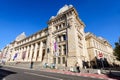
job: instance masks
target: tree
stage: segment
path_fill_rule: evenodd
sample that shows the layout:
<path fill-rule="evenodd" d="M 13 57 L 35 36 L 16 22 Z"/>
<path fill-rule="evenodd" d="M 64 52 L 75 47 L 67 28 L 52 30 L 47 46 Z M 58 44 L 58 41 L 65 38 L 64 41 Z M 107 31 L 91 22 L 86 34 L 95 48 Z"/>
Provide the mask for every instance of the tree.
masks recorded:
<path fill-rule="evenodd" d="M 120 61 L 120 39 L 119 37 L 119 41 L 115 43 L 114 54 L 116 57 L 116 59 Z"/>

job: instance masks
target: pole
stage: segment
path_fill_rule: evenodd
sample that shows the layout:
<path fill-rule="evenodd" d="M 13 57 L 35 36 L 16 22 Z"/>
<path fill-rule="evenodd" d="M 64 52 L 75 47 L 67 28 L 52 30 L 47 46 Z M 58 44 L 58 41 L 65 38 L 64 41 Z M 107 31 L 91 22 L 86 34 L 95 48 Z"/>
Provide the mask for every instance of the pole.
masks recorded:
<path fill-rule="evenodd" d="M 103 57 L 102 59 L 101 57 L 102 68 L 104 69 Z"/>

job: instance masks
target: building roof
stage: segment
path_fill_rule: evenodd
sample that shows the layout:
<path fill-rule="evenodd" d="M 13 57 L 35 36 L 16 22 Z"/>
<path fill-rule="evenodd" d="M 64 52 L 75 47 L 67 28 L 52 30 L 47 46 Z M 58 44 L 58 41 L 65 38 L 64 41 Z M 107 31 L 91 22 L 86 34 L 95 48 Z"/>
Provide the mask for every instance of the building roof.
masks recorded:
<path fill-rule="evenodd" d="M 85 33 L 85 38 L 88 39 L 92 37 L 93 38 L 100 42 L 104 43 L 105 45 L 105 43 L 110 46 L 111 46 L 109 42 L 104 38 L 100 36 L 99 37 L 90 32 L 86 32 L 88 33 Z"/>

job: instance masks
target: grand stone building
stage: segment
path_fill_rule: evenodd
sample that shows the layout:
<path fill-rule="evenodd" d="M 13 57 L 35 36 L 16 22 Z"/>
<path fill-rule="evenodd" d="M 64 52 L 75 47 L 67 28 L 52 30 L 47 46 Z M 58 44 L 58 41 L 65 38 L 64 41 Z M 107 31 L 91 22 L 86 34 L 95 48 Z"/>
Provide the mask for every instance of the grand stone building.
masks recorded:
<path fill-rule="evenodd" d="M 85 24 L 79 18 L 78 14 L 75 8 L 71 5 L 65 5 L 65 6 L 61 8 L 58 12 L 56 16 L 52 16 L 48 22 L 48 27 L 31 35 L 31 36 L 26 37 L 25 33 L 23 33 L 17 36 L 17 38 L 11 43 L 4 48 L 2 52 L 8 57 L 6 57 L 4 58 L 7 64 L 8 63 L 16 63 L 18 62 L 26 64 L 33 62 L 40 66 L 46 64 L 48 65 L 55 64 L 55 68 L 59 68 L 57 69 L 75 66 L 75 63 L 78 62 L 80 67 L 82 68 L 83 66 L 83 62 L 87 63 L 87 66 L 90 66 L 90 62 L 96 54 L 98 50 L 99 53 L 99 49 L 95 48 L 91 48 L 93 44 L 93 43 L 95 40 L 99 42 L 101 40 L 95 39 L 93 42 L 94 37 L 91 39 L 89 35 L 86 35 L 85 31 L 84 33 Z M 104 47 L 100 48 L 105 55 L 111 55 L 112 57 L 112 49 L 108 42 L 104 43 L 97 44 Z M 107 52 L 105 46 L 107 46 Z M 89 43 L 92 44 L 92 45 L 88 45 Z"/>
<path fill-rule="evenodd" d="M 108 66 L 113 64 L 115 61 L 115 56 L 113 56 L 113 49 L 111 45 L 110 45 L 108 41 L 101 37 L 98 37 L 93 34 L 89 32 L 87 32 L 86 35 L 85 40 L 86 38 L 87 48 L 88 52 L 91 64 L 92 67 L 96 67 L 94 66 L 99 67 L 108 67 Z M 103 61 L 103 64 L 100 62 Z"/>

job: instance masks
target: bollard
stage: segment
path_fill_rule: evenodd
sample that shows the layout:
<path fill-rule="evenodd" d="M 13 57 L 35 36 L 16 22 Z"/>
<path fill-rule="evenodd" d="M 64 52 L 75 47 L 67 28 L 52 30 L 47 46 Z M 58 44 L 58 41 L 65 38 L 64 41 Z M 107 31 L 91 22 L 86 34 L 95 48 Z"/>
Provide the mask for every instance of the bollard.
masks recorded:
<path fill-rule="evenodd" d="M 111 69 L 109 69 L 109 74 L 113 74 L 111 72 Z"/>
<path fill-rule="evenodd" d="M 87 73 L 89 73 L 89 70 L 87 70 Z"/>

